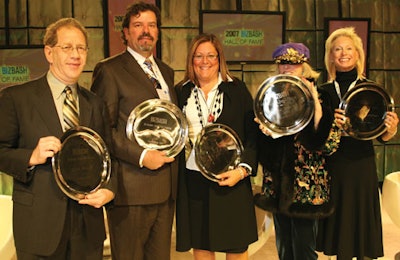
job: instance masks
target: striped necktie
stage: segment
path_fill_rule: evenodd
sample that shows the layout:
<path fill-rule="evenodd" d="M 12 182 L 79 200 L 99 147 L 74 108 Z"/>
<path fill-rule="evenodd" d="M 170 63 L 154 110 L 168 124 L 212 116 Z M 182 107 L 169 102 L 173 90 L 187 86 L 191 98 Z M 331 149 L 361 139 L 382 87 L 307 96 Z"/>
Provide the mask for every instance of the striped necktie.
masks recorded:
<path fill-rule="evenodd" d="M 79 124 L 79 116 L 77 104 L 76 100 L 73 95 L 71 88 L 68 86 L 66 86 L 65 91 L 64 89 L 66 95 L 65 98 L 63 108 L 64 129 L 67 130 L 72 127 L 80 125 Z"/>
<path fill-rule="evenodd" d="M 145 71 L 146 74 L 151 81 L 155 88 L 157 89 L 161 89 L 161 86 L 158 80 L 147 72 Z M 153 74 L 154 76 L 155 74 L 152 67 L 152 63 L 150 59 L 146 59 L 144 62 L 144 63 L 147 67 Z"/>

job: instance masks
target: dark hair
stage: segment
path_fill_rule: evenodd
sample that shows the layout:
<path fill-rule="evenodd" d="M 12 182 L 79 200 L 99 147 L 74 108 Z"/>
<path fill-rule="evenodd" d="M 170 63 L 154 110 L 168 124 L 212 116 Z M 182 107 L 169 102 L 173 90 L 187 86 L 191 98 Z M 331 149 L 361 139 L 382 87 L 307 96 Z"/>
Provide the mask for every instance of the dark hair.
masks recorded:
<path fill-rule="evenodd" d="M 159 9 L 156 5 L 152 4 L 149 4 L 141 1 L 141 2 L 136 3 L 129 6 L 128 7 L 125 14 L 124 18 L 122 22 L 121 37 L 125 46 L 127 43 L 127 39 L 126 41 L 125 35 L 123 31 L 124 28 L 129 28 L 129 26 L 130 20 L 132 16 L 140 16 L 140 13 L 143 12 L 147 11 L 151 11 L 156 15 L 157 23 L 157 28 L 160 28 L 161 24 L 161 14 Z"/>
<path fill-rule="evenodd" d="M 43 44 L 51 47 L 55 46 L 58 42 L 57 32 L 60 28 L 65 27 L 73 27 L 79 29 L 83 34 L 85 38 L 86 44 L 88 43 L 88 36 L 87 32 L 85 28 L 79 21 L 74 18 L 62 18 L 53 23 L 49 25 L 46 29 L 45 35 L 43 39 Z"/>
<path fill-rule="evenodd" d="M 197 85 L 200 85 L 195 75 L 193 63 L 193 58 L 197 49 L 199 45 L 206 42 L 210 42 L 215 48 L 217 52 L 219 61 L 219 71 L 221 75 L 223 81 L 228 81 L 228 76 L 233 78 L 228 69 L 228 68 L 223 51 L 223 47 L 221 43 L 218 39 L 214 34 L 203 33 L 194 38 L 191 43 L 188 53 L 187 59 L 185 76 L 181 83 L 183 83 L 189 80 L 193 82 Z"/>

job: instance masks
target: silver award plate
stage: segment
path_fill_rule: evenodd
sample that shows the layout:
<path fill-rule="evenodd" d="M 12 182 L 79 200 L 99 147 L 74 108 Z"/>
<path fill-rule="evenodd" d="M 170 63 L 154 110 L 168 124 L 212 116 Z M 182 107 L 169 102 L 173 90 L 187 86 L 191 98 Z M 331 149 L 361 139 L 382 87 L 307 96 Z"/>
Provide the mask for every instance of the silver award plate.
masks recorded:
<path fill-rule="evenodd" d="M 281 136 L 294 134 L 302 130 L 309 123 L 313 116 L 314 112 L 314 103 L 312 94 L 308 87 L 299 77 L 281 74 L 267 78 L 260 86 L 256 94 L 254 102 L 254 110 L 256 118 L 258 118 L 261 124 L 265 126 L 271 133 Z"/>
<path fill-rule="evenodd" d="M 91 129 L 86 127 L 78 126 L 67 130 L 60 139 L 62 144 L 61 150 L 52 157 L 52 166 L 56 181 L 61 190 L 69 197 L 75 200 L 83 199 L 86 195 L 94 192 L 108 183 L 111 172 L 111 161 L 109 152 L 104 141 L 96 132 Z"/>
<path fill-rule="evenodd" d="M 161 151 L 165 151 L 167 156 L 172 157 L 176 156 L 184 148 L 186 139 L 188 135 L 188 125 L 185 117 L 181 110 L 174 104 L 168 101 L 159 99 L 150 99 L 136 106 L 131 112 L 127 121 L 126 130 L 126 134 L 129 139 L 133 141 L 135 140 L 141 147 L 148 149 L 152 149 Z"/>
<path fill-rule="evenodd" d="M 234 130 L 227 126 L 222 124 L 211 124 L 204 127 L 197 137 L 195 145 L 195 160 L 203 176 L 212 181 L 218 182 L 219 180 L 217 176 L 219 174 L 235 168 L 240 163 L 240 159 L 243 152 L 243 146 L 240 139 Z"/>
<path fill-rule="evenodd" d="M 382 88 L 374 82 L 364 82 L 359 84 L 358 84 L 344 95 L 339 107 L 345 111 L 346 120 L 343 129 L 349 136 L 362 140 L 370 140 L 376 138 L 386 131 L 386 127 L 384 123 L 387 111 L 394 111 L 395 106 L 392 97 Z"/>

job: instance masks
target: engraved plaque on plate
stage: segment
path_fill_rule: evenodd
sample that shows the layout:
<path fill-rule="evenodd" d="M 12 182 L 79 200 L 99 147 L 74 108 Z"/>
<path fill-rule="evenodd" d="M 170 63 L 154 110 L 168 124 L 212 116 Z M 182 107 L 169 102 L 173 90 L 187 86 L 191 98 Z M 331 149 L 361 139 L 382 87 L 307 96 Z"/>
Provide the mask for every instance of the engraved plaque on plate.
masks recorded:
<path fill-rule="evenodd" d="M 235 131 L 223 124 L 211 124 L 204 127 L 197 137 L 195 147 L 195 157 L 196 163 L 204 177 L 215 182 L 219 181 L 218 174 L 234 169 L 240 162 L 240 159 L 243 152 L 243 146 Z"/>
<path fill-rule="evenodd" d="M 254 102 L 254 108 L 255 116 L 259 119 L 260 123 L 266 127 L 272 133 L 278 136 L 291 135 L 301 131 L 309 123 L 313 116 L 314 112 L 314 101 L 311 92 L 308 87 L 300 78 L 293 76 L 280 74 L 266 79 L 260 86 L 257 92 Z"/>
<path fill-rule="evenodd" d="M 52 166 L 56 181 L 61 190 L 68 196 L 76 201 L 84 198 L 86 194 L 92 193 L 107 184 L 109 180 L 111 171 L 111 159 L 106 145 L 101 137 L 94 131 L 86 127 L 79 126 L 70 129 L 65 132 L 61 138 L 62 146 L 60 151 L 53 156 L 52 161 Z"/>
<path fill-rule="evenodd" d="M 136 142 L 144 148 L 157 150 L 166 152 L 167 156 L 174 157 L 184 148 L 186 139 L 188 135 L 188 125 L 185 117 L 181 110 L 174 104 L 168 101 L 159 99 L 150 99 L 136 106 L 131 112 L 128 119 L 126 127 L 126 134 L 129 139 Z"/>
<path fill-rule="evenodd" d="M 344 95 L 339 107 L 345 111 L 346 120 L 343 129 L 348 135 L 361 140 L 368 140 L 376 138 L 386 131 L 386 127 L 384 123 L 384 120 L 388 111 L 394 111 L 394 102 L 391 96 L 382 88 L 374 82 L 364 82 L 359 84 L 358 84 Z"/>

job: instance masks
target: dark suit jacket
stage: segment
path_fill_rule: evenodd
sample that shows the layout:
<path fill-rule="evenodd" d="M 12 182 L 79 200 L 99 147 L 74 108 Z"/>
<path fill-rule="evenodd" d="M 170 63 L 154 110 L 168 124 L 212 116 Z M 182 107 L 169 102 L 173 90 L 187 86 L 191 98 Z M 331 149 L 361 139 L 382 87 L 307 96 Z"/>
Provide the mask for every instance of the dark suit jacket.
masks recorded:
<path fill-rule="evenodd" d="M 53 173 L 50 159 L 44 164 L 36 166 L 34 170 L 28 173 L 27 169 L 30 157 L 40 138 L 47 136 L 61 137 L 63 133 L 59 118 L 53 100 L 50 88 L 47 82 L 46 75 L 36 80 L 17 86 L 7 88 L 0 92 L 0 170 L 14 177 L 13 196 L 13 220 L 15 244 L 17 249 L 33 254 L 46 255 L 53 253 L 60 241 L 67 211 L 67 203 L 69 199 L 60 189 L 57 185 Z M 91 92 L 82 88 L 78 88 L 81 125 L 93 129 L 103 137 L 110 135 L 103 118 L 107 118 L 107 113 L 103 102 Z M 103 210 L 85 205 L 81 205 L 89 242 L 97 247 L 102 244 L 105 238 Z M 113 176 L 108 188 L 116 192 L 113 186 L 115 181 Z M 110 145 L 110 138 L 105 138 L 106 143 Z"/>
<path fill-rule="evenodd" d="M 127 138 L 126 129 L 127 120 L 132 110 L 141 103 L 150 99 L 158 98 L 156 90 L 146 75 L 141 67 L 128 51 L 122 53 L 102 61 L 96 65 L 93 75 L 92 91 L 103 97 L 108 107 L 110 114 L 115 154 L 119 162 L 118 177 L 119 185 L 118 192 L 114 200 L 114 205 L 147 205 L 165 202 L 171 196 L 174 200 L 176 196 L 177 177 L 178 169 L 177 160 L 158 169 L 153 171 L 139 165 L 140 157 L 144 149 L 135 141 L 132 141 Z M 173 70 L 159 59 L 155 59 L 158 66 L 169 88 L 171 98 L 173 103 L 177 104 L 177 98 L 173 87 L 174 81 L 174 74 Z"/>

